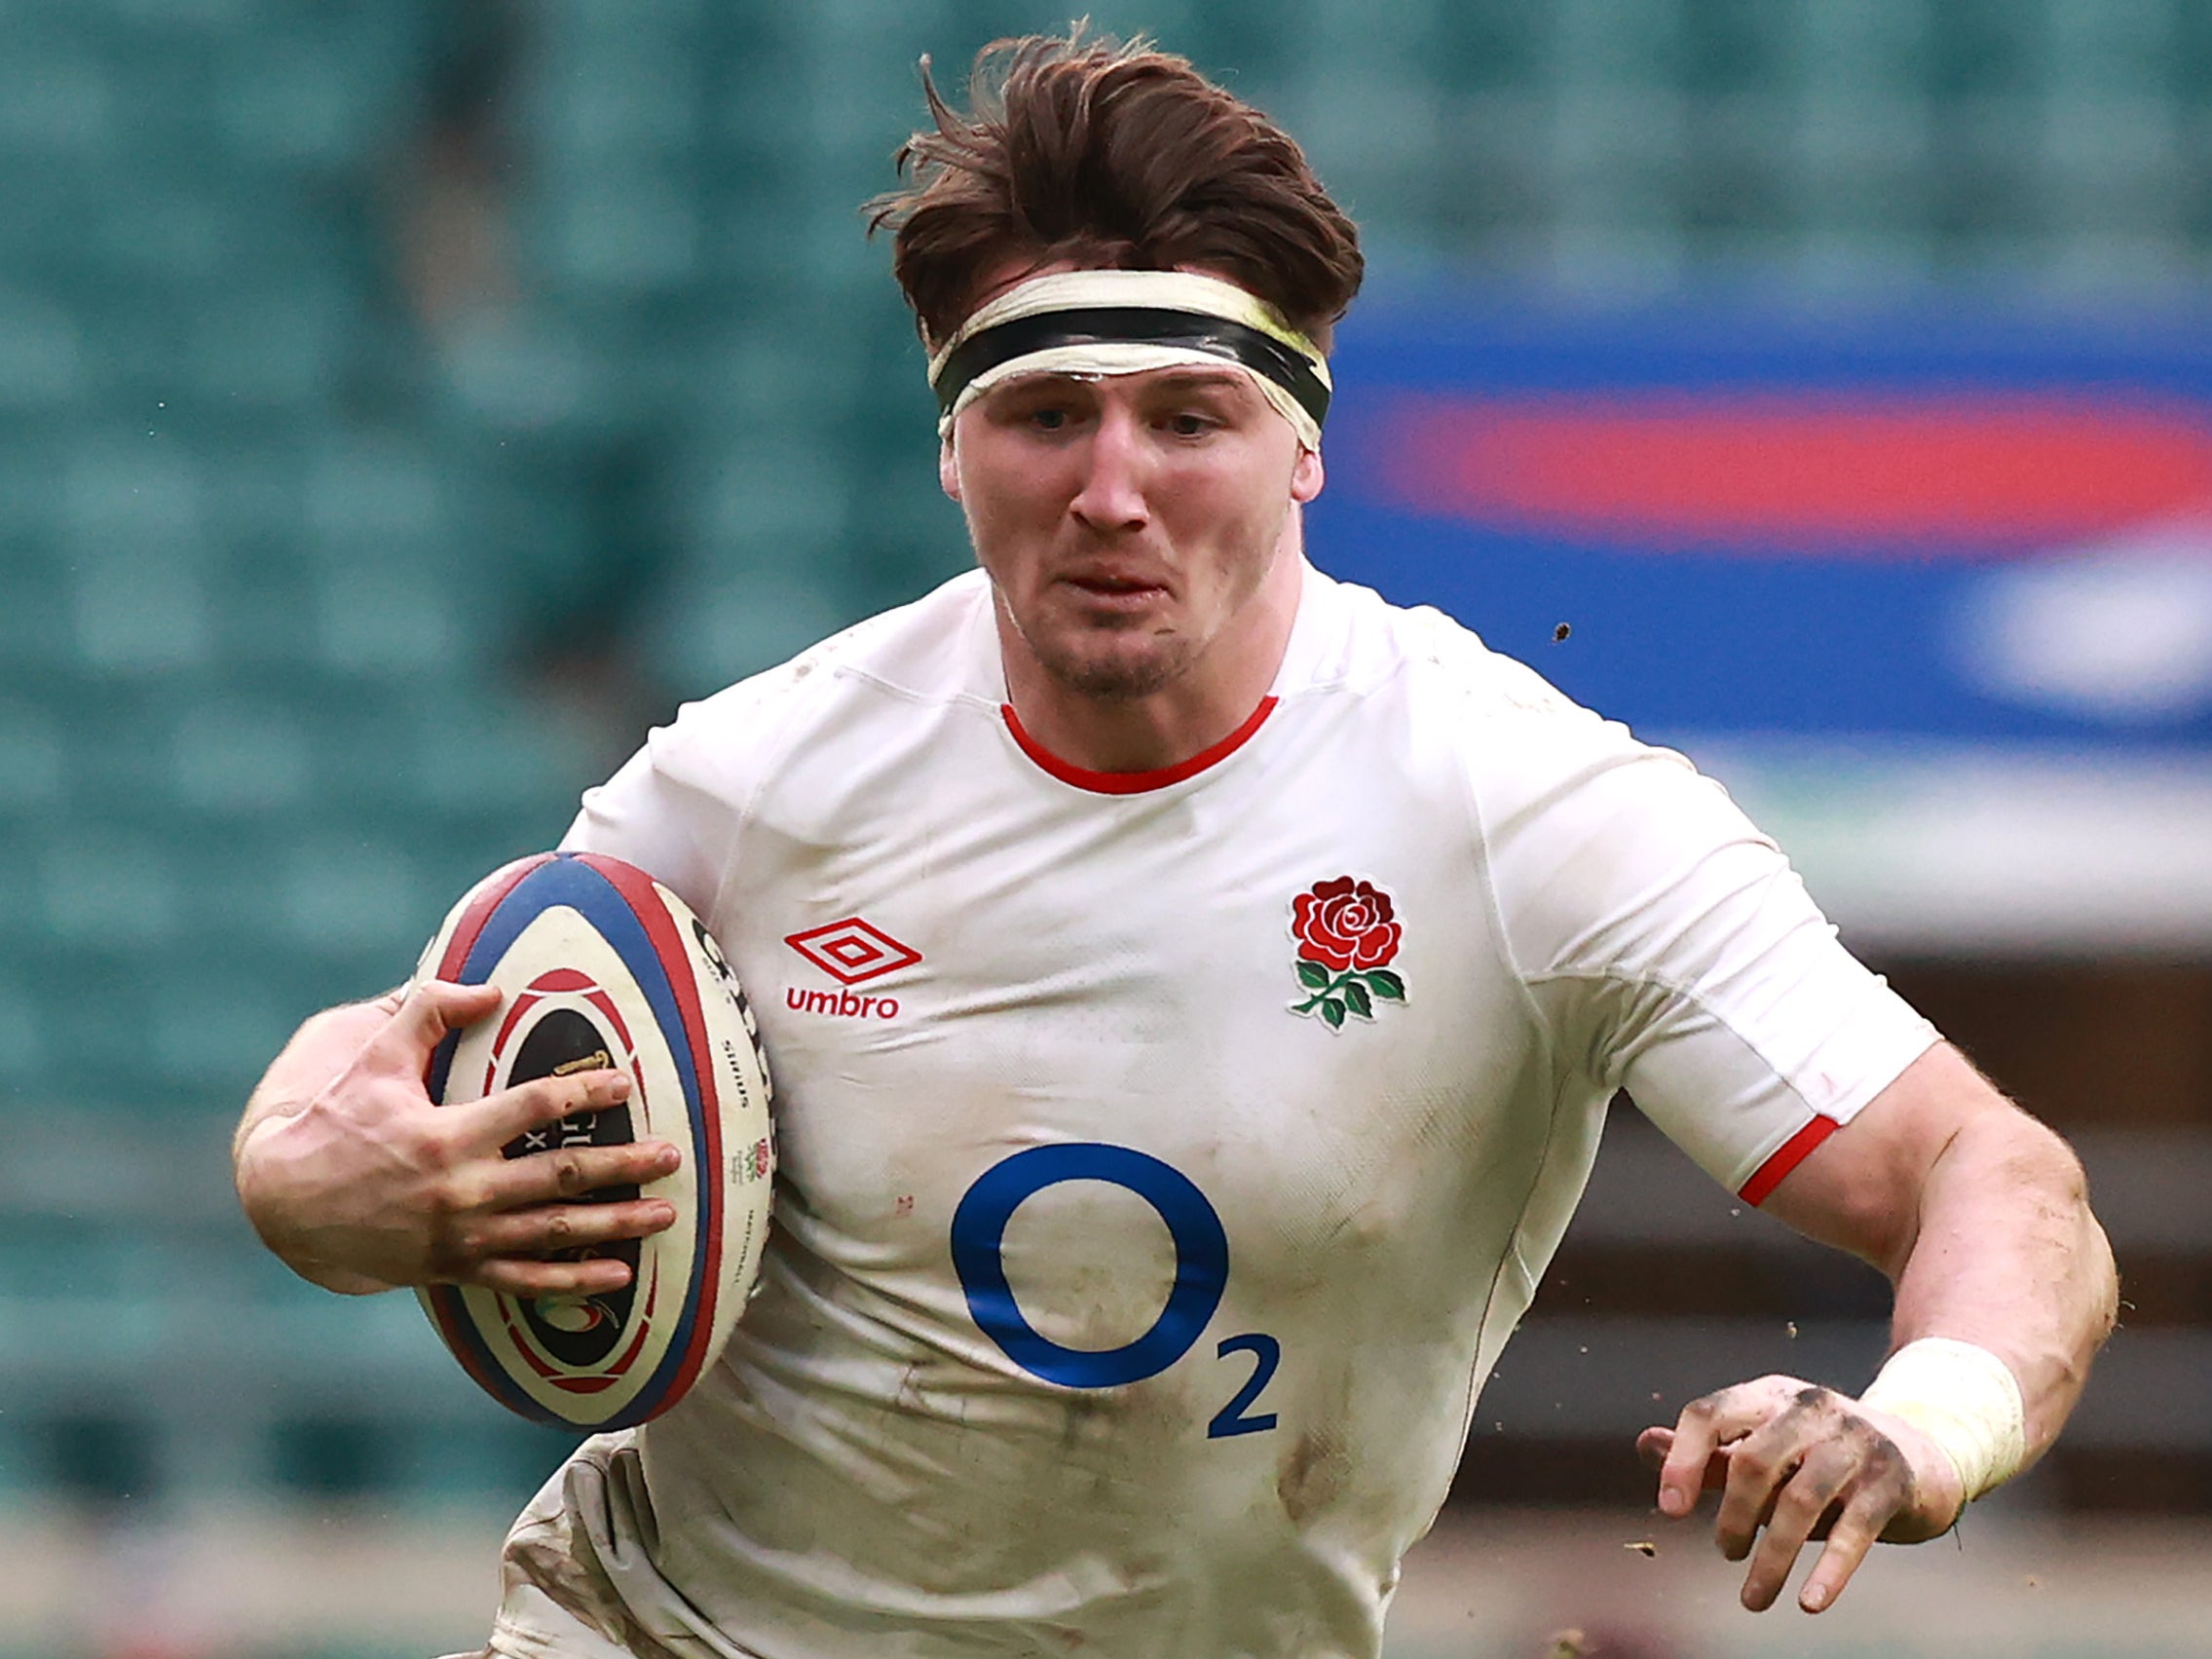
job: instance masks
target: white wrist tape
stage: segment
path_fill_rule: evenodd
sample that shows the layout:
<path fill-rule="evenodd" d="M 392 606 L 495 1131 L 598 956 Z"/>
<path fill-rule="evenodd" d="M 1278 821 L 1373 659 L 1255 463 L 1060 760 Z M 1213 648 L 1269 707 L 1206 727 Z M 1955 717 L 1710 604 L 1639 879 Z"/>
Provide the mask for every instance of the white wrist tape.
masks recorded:
<path fill-rule="evenodd" d="M 1968 1500 L 1979 1497 L 2015 1474 L 2027 1455 L 2024 1402 L 2017 1380 L 2003 1359 L 1976 1344 L 1949 1338 L 1927 1338 L 1911 1341 L 1892 1356 L 1860 1398 L 1861 1404 L 1899 1416 L 1928 1435 L 1957 1469 Z"/>

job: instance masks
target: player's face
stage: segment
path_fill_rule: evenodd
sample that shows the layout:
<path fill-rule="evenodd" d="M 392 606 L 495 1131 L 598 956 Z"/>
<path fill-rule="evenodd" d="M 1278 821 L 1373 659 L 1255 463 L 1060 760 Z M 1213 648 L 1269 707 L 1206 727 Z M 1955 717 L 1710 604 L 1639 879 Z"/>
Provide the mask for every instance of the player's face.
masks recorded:
<path fill-rule="evenodd" d="M 1322 487 L 1322 466 L 1242 370 L 1223 365 L 1090 377 L 1050 374 L 1010 378 L 964 410 L 942 459 L 945 487 L 962 506 L 979 560 L 991 577 L 1018 644 L 1052 680 L 1081 695 L 1107 699 L 1133 699 L 1163 690 L 1265 622 L 1255 595 L 1293 557 L 1293 511 Z"/>

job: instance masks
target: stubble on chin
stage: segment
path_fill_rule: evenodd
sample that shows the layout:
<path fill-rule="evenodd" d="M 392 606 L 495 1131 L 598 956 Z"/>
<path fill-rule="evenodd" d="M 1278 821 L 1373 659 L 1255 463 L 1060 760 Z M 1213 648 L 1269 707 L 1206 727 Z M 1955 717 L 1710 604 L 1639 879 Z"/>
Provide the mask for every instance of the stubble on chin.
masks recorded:
<path fill-rule="evenodd" d="M 1177 677 L 1181 665 L 1154 659 L 1139 663 L 1069 663 L 1058 666 L 1046 662 L 1046 671 L 1070 690 L 1099 701 L 1134 702 L 1161 691 Z"/>
<path fill-rule="evenodd" d="M 1168 633 L 1148 639 L 1149 649 L 1136 652 L 1116 651 L 1093 653 L 1060 648 L 1038 649 L 1036 641 L 1030 641 L 1031 651 L 1043 671 L 1060 685 L 1082 696 L 1103 701 L 1121 702 L 1134 701 L 1162 691 L 1184 672 L 1194 653 L 1189 641 Z"/>
<path fill-rule="evenodd" d="M 1131 702 L 1162 691 L 1183 673 L 1197 654 L 1196 643 L 1167 627 L 1136 636 L 1131 629 L 1101 628 L 1078 643 L 1038 635 L 1024 627 L 1000 589 L 997 595 L 1000 614 L 1008 627 L 1022 640 L 1034 663 L 1055 683 L 1083 697 L 1108 702 Z"/>

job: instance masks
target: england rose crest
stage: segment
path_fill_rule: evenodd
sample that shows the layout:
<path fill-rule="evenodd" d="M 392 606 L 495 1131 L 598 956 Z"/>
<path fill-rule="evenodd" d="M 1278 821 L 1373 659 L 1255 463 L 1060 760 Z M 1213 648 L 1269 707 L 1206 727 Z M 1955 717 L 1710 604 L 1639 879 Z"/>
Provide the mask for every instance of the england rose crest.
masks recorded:
<path fill-rule="evenodd" d="M 1404 1002 L 1406 981 L 1388 966 L 1400 951 L 1402 929 L 1389 895 L 1369 882 L 1343 876 L 1320 883 L 1293 899 L 1291 924 L 1297 949 L 1296 973 L 1307 997 L 1289 1005 L 1292 1012 L 1321 1018 L 1333 1030 L 1341 1029 L 1348 1014 L 1372 1020 L 1376 1001 Z"/>

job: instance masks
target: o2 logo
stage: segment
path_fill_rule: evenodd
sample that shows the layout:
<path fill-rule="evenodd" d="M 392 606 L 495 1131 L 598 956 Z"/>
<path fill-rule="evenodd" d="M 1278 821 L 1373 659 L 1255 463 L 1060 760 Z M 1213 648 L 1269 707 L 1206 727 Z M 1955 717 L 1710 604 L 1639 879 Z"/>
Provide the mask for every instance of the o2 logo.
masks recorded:
<path fill-rule="evenodd" d="M 1131 1149 L 1094 1142 L 1034 1147 L 1008 1156 L 979 1177 L 956 1206 L 951 1228 L 952 1257 L 974 1321 L 1018 1366 L 1044 1380 L 1069 1387 L 1105 1388 L 1153 1376 L 1181 1359 L 1197 1339 L 1219 1304 L 1229 1270 L 1226 1231 L 1211 1203 L 1189 1179 L 1160 1159 Z M 1150 1330 L 1123 1346 L 1099 1351 L 1065 1347 L 1038 1334 L 1021 1311 L 1007 1279 L 1001 1253 L 1005 1229 L 1019 1205 L 1047 1187 L 1075 1180 L 1101 1181 L 1124 1188 L 1150 1203 L 1170 1230 L 1178 1257 L 1174 1285 L 1165 1306 Z M 1273 1337 L 1256 1333 L 1226 1339 L 1217 1348 L 1218 1359 L 1250 1352 L 1256 1361 L 1250 1376 L 1208 1424 L 1208 1439 L 1272 1430 L 1278 1417 L 1249 1413 L 1280 1364 L 1280 1344 Z"/>

